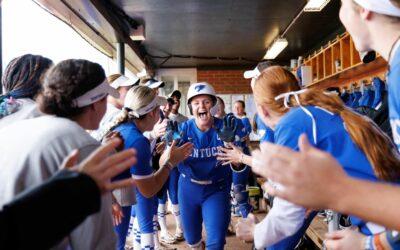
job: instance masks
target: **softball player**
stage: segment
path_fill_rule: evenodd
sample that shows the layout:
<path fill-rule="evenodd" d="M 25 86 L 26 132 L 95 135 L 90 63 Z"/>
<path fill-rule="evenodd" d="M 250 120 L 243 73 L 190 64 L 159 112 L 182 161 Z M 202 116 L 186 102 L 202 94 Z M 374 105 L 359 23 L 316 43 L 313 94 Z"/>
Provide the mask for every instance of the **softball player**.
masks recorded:
<path fill-rule="evenodd" d="M 207 234 L 206 249 L 223 249 L 225 242 L 225 237 L 230 219 L 230 191 L 232 171 L 230 167 L 224 166 L 216 159 L 219 148 L 224 146 L 222 139 L 226 140 L 226 138 L 233 139 L 238 144 L 242 143 L 241 140 L 245 135 L 241 130 L 235 130 L 231 122 L 236 120 L 233 116 L 228 116 L 234 120 L 226 119 L 223 121 L 212 116 L 211 109 L 216 103 L 216 98 L 214 89 L 207 83 L 197 83 L 191 85 L 188 92 L 188 105 L 190 110 L 193 115 L 193 119 L 188 120 L 180 125 L 180 131 L 183 142 L 192 142 L 194 147 L 191 155 L 179 165 L 179 170 L 181 174 L 179 181 L 178 199 L 181 213 L 185 238 L 189 245 L 193 249 L 202 249 L 202 223 L 204 222 Z"/>
<path fill-rule="evenodd" d="M 154 126 L 160 118 L 159 106 L 165 104 L 165 98 L 157 96 L 155 91 L 145 86 L 135 86 L 128 91 L 124 104 L 123 112 L 116 122 L 112 129 L 119 132 L 124 140 L 124 145 L 125 149 L 132 148 L 136 148 L 138 163 L 131 167 L 130 172 L 133 178 L 136 179 L 136 199 L 135 212 L 140 238 L 141 249 L 155 249 L 154 238 L 154 223 L 153 221 L 156 209 L 156 204 L 155 195 L 162 187 L 168 178 L 170 172 L 178 162 L 186 158 L 191 153 L 191 144 L 187 143 L 178 148 L 173 145 L 161 155 L 160 162 L 160 169 L 153 174 L 151 149 L 149 140 L 143 134 L 143 132 L 152 130 Z M 130 220 L 130 212 L 124 215 L 123 220 Z"/>
<path fill-rule="evenodd" d="M 300 90 L 295 78 L 290 72 L 280 67 L 272 67 L 263 71 L 255 83 L 254 92 L 258 112 L 263 121 L 274 129 L 274 140 L 276 144 L 298 149 L 297 141 L 299 136 L 305 133 L 315 146 L 331 153 L 341 164 L 349 175 L 358 178 L 377 182 L 378 177 L 385 180 L 391 180 L 391 174 L 396 172 L 393 168 L 397 159 L 390 142 L 373 123 L 345 108 L 338 97 L 313 90 Z M 293 249 L 304 233 L 315 214 L 305 216 L 305 208 L 300 207 L 279 198 L 275 198 L 273 207 L 265 219 L 254 227 L 254 239 L 256 248 L 281 249 Z M 358 227 L 362 233 L 369 235 L 383 231 L 384 227 L 363 221 L 353 216 L 351 218 L 352 224 Z M 378 151 L 370 149 L 374 145 L 380 147 L 378 154 L 387 156 L 387 161 L 375 155 Z M 238 232 L 250 224 L 246 222 L 238 226 Z M 272 96 L 271 93 L 278 93 L 278 96 Z M 368 134 L 367 138 L 362 134 Z"/>
<path fill-rule="evenodd" d="M 237 118 L 241 120 L 245 128 L 247 137 L 249 134 L 250 136 L 250 134 L 252 130 L 251 124 L 249 119 L 246 115 L 245 110 L 245 102 L 241 100 L 239 100 L 235 102 L 234 107 L 235 114 Z"/>
<path fill-rule="evenodd" d="M 167 244 L 172 244 L 178 241 L 183 240 L 183 231 L 181 223 L 180 212 L 178 202 L 178 195 L 177 197 L 178 188 L 179 172 L 177 168 L 174 168 L 171 172 L 167 182 L 164 184 L 163 189 L 159 192 L 158 197 L 158 207 L 157 209 L 158 221 L 160 228 L 160 242 Z M 166 204 L 168 195 L 172 204 L 172 210 L 175 218 L 176 224 L 176 230 L 173 236 L 168 232 L 166 220 Z M 171 113 L 172 107 L 178 103 L 176 103 L 177 99 L 167 98 L 168 104 L 161 108 L 162 112 L 161 119 L 168 119 Z M 175 124 L 168 120 L 167 130 L 171 131 L 171 124 Z M 171 143 L 164 137 L 164 143 Z"/>

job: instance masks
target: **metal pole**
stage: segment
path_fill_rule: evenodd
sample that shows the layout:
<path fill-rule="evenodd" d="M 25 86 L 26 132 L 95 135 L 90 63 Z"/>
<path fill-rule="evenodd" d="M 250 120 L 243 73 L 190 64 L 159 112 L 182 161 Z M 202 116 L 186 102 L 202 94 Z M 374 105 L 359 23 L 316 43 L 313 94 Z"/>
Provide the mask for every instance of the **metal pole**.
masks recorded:
<path fill-rule="evenodd" d="M 117 45 L 117 58 L 118 72 L 123 75 L 125 74 L 125 54 L 124 43 L 122 42 L 118 42 Z"/>

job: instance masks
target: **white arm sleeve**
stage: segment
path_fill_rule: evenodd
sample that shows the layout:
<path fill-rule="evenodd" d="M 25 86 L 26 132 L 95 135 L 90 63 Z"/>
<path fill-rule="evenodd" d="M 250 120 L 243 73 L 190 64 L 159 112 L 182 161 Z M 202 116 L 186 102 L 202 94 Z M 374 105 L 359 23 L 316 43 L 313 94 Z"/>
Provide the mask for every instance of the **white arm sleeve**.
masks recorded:
<path fill-rule="evenodd" d="M 275 197 L 273 206 L 266 217 L 259 223 L 255 226 L 254 235 L 254 243 L 256 249 L 262 249 L 270 246 L 296 233 L 300 229 L 303 224 L 305 217 L 305 208 L 301 207 L 282 199 Z"/>
<path fill-rule="evenodd" d="M 154 135 L 153 131 L 146 131 L 143 133 L 143 137 L 144 136 L 150 141 L 152 141 L 156 139 L 154 136 Z"/>

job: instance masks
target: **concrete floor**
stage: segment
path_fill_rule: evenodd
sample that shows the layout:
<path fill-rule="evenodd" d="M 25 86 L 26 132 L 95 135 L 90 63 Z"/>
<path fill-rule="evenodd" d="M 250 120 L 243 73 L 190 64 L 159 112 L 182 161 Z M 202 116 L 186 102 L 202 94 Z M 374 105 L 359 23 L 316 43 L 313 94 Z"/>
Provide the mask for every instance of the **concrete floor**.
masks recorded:
<path fill-rule="evenodd" d="M 234 235 L 229 235 L 228 237 L 227 235 L 225 249 L 234 250 L 251 250 L 252 248 L 252 243 L 246 243 L 241 240 L 240 240 Z M 179 244 L 167 245 L 163 245 L 163 246 L 165 250 L 174 249 L 189 249 L 185 241 L 182 242 L 177 243 Z M 168 214 L 167 217 L 167 225 L 170 233 L 174 233 L 175 231 L 175 222 L 174 218 L 172 214 Z M 237 220 L 237 218 L 236 217 L 232 217 L 232 222 L 234 226 Z M 262 219 L 265 215 L 266 214 L 257 214 L 257 217 Z M 203 228 L 203 239 L 205 239 L 205 232 Z M 128 241 L 126 245 L 130 245 Z"/>

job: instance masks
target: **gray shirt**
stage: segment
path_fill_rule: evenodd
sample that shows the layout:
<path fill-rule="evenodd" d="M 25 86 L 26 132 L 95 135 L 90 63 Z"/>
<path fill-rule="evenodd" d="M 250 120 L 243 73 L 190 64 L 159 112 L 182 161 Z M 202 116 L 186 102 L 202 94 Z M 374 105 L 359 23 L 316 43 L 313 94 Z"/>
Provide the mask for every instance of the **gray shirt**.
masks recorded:
<path fill-rule="evenodd" d="M 187 121 L 188 119 L 187 117 L 179 113 L 175 114 L 171 113 L 170 114 L 168 118 L 173 121 L 177 121 L 175 122 L 180 123 Z"/>
<path fill-rule="evenodd" d="M 79 149 L 80 160 L 85 158 L 95 149 L 99 146 L 99 142 L 94 139 L 81 127 L 76 123 L 70 120 L 47 115 L 41 117 L 20 121 L 15 123 L 0 130 L 0 165 L 2 170 L 0 176 L 0 207 L 12 200 L 18 194 L 28 188 L 38 185 L 51 176 L 58 170 L 64 159 L 72 150 Z M 116 241 L 111 216 L 111 198 L 109 194 L 102 197 L 102 205 L 99 212 L 89 217 L 54 249 L 67 249 L 69 245 L 73 249 L 83 250 L 90 249 L 115 249 Z M 42 218 L 45 219 L 58 219 L 56 218 Z"/>
<path fill-rule="evenodd" d="M 121 110 L 117 108 L 113 105 L 109 103 L 107 103 L 107 107 L 106 112 L 101 121 L 100 120 L 99 128 L 96 130 L 90 132 L 90 135 L 94 138 L 99 141 L 101 141 L 107 132 L 107 131 L 118 116 L 121 112 Z"/>

